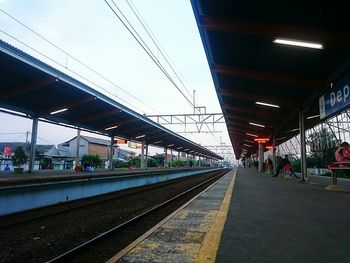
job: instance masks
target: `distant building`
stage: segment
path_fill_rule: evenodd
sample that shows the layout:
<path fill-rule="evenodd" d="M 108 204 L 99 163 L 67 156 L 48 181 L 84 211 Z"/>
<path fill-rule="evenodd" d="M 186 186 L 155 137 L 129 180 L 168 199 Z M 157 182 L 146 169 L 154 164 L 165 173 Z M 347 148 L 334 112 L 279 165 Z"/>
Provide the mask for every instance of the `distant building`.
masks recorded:
<path fill-rule="evenodd" d="M 13 153 L 14 151 L 17 147 L 21 147 L 29 158 L 31 145 L 23 142 L 0 142 L 0 152 L 1 156 L 10 158 L 10 154 L 6 154 L 6 152 L 8 153 L 10 148 L 10 153 Z M 61 156 L 58 150 L 55 146 L 56 145 L 43 145 L 37 144 L 36 147 L 35 156 L 37 157 L 50 158 L 57 158 L 61 157 Z"/>
<path fill-rule="evenodd" d="M 105 161 L 109 159 L 109 153 L 110 141 L 102 139 L 86 136 L 80 136 L 79 147 L 79 157 L 80 159 L 83 155 L 98 154 L 101 159 Z M 77 144 L 77 137 L 75 137 L 70 140 L 66 142 L 62 143 L 58 145 L 58 150 L 61 156 L 74 157 L 76 156 Z M 120 159 L 127 160 L 135 157 L 135 153 L 131 151 L 128 151 L 118 148 L 118 146 L 114 146 L 113 155 L 114 160 Z"/>
<path fill-rule="evenodd" d="M 34 166 L 34 170 L 43 169 L 64 169 L 73 165 L 69 165 L 69 159 L 61 156 L 57 148 L 53 145 L 41 145 L 36 145 L 35 158 L 36 160 Z M 11 158 L 11 153 L 15 152 L 15 149 L 19 147 L 23 149 L 29 159 L 31 149 L 31 145 L 29 143 L 19 142 L 0 142 L 0 161 L 3 161 L 3 163 L 0 162 L 0 170 L 3 170 L 3 166 L 7 164 L 11 166 L 13 170 Z M 28 163 L 24 165 L 25 169 L 28 169 Z"/>

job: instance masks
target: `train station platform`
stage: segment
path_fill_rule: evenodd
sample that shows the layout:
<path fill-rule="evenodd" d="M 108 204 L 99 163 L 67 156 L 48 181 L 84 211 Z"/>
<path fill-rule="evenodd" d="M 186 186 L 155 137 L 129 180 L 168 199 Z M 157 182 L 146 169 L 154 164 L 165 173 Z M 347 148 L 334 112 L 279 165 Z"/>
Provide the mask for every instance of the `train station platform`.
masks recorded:
<path fill-rule="evenodd" d="M 67 180 L 77 180 L 103 177 L 116 176 L 139 174 L 173 172 L 183 171 L 204 170 L 209 167 L 187 167 L 159 168 L 155 167 L 146 169 L 134 168 L 128 170 L 128 168 L 116 168 L 111 171 L 104 169 L 97 169 L 93 172 L 77 172 L 71 169 L 69 170 L 36 170 L 31 173 L 25 172 L 21 174 L 17 174 L 12 171 L 0 171 L 0 187 L 2 186 L 24 184 L 40 183 L 60 181 Z"/>
<path fill-rule="evenodd" d="M 239 168 L 228 173 L 217 183 L 179 211 L 154 231 L 137 241 L 138 245 L 129 248 L 120 255 L 110 261 L 114 263 L 116 258 L 121 262 L 251 262 L 350 262 L 350 192 L 327 191 L 322 183 L 302 183 L 297 179 L 286 179 L 281 176 L 277 177 L 267 176 L 249 168 Z"/>

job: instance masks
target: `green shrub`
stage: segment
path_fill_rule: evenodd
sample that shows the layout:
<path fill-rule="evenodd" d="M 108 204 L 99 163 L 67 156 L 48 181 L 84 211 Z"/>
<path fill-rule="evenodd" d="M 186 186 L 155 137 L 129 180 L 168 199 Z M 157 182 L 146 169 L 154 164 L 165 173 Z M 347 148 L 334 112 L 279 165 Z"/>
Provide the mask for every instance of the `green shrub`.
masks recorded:
<path fill-rule="evenodd" d="M 15 166 L 19 167 L 27 162 L 27 157 L 25 153 L 21 147 L 17 147 L 14 152 L 12 156 L 11 155 L 12 164 Z"/>
<path fill-rule="evenodd" d="M 82 164 L 85 165 L 83 164 L 88 164 L 95 168 L 100 167 L 102 163 L 102 160 L 101 160 L 99 155 L 97 154 L 92 154 L 88 155 L 83 155 L 82 160 Z"/>

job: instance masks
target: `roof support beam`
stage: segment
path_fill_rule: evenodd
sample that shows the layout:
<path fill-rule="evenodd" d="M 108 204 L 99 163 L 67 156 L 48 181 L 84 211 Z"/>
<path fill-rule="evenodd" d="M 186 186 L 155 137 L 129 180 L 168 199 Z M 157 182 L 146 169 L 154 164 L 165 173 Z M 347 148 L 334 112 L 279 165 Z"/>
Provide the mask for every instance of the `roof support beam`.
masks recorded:
<path fill-rule="evenodd" d="M 251 22 L 235 20 L 225 19 L 216 17 L 200 16 L 200 25 L 209 30 L 221 31 L 242 34 L 273 38 L 276 37 L 317 42 L 324 43 L 328 45 L 341 46 L 350 47 L 350 38 L 348 32 L 338 33 L 311 28 L 292 26 L 278 24 L 266 23 L 262 21 L 256 22 Z"/>
<path fill-rule="evenodd" d="M 263 81 L 266 81 L 274 83 L 302 88 L 312 89 L 319 90 L 324 88 L 322 82 L 318 80 L 313 79 L 301 78 L 301 77 L 284 74 L 279 74 L 271 72 L 267 72 L 238 68 L 221 65 L 213 65 L 212 69 L 217 73 L 219 73 L 233 76 L 238 77 L 246 78 Z"/>
<path fill-rule="evenodd" d="M 224 103 L 223 106 L 224 109 L 230 111 L 231 111 L 248 114 L 252 116 L 263 116 L 267 119 L 271 119 L 280 121 L 285 120 L 285 116 L 281 114 L 278 113 L 278 110 L 272 110 L 270 111 L 261 109 L 264 107 L 256 106 L 256 109 L 245 108 L 245 107 L 234 106 L 230 104 Z"/>
<path fill-rule="evenodd" d="M 118 129 L 118 128 L 122 126 L 130 123 L 135 122 L 139 120 L 138 118 L 130 118 L 123 121 L 119 122 L 114 122 L 99 128 L 100 129 L 106 130 L 105 129 L 110 127 L 113 126 L 118 126 L 117 128 L 113 129 L 113 135 Z"/>
<path fill-rule="evenodd" d="M 15 87 L 3 92 L 0 92 L 0 100 L 2 100 L 6 99 L 32 91 L 36 89 L 38 89 L 50 84 L 51 84 L 57 81 L 55 78 L 48 78 L 50 79 L 43 80 L 43 79 L 32 82 L 19 86 Z"/>
<path fill-rule="evenodd" d="M 77 122 L 80 124 L 88 122 L 94 120 L 109 116 L 120 113 L 122 111 L 119 109 L 113 109 L 113 110 L 102 112 L 97 113 L 93 114 L 90 114 L 84 117 L 78 119 Z"/>
<path fill-rule="evenodd" d="M 41 117 L 50 113 L 51 112 L 59 110 L 65 108 L 73 108 L 80 105 L 90 102 L 95 100 L 97 98 L 94 96 L 90 96 L 83 98 L 79 98 L 72 100 L 66 102 L 59 105 L 41 110 L 37 113 L 39 117 Z"/>
<path fill-rule="evenodd" d="M 298 102 L 284 99 L 268 96 L 257 95 L 252 93 L 241 92 L 241 91 L 225 89 L 221 88 L 218 92 L 223 96 L 235 98 L 243 100 L 254 101 L 260 101 L 268 103 L 280 105 L 280 107 L 286 107 L 293 110 L 298 110 L 299 108 L 299 104 Z"/>

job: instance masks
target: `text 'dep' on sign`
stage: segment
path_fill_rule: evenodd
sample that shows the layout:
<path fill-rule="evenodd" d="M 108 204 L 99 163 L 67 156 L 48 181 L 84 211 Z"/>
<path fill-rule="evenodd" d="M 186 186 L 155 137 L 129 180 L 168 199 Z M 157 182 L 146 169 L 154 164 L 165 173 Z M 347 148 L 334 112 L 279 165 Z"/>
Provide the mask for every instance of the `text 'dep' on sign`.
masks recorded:
<path fill-rule="evenodd" d="M 350 75 L 346 75 L 348 76 L 345 78 L 319 98 L 320 119 L 321 118 L 322 119 L 342 110 L 350 106 Z"/>

